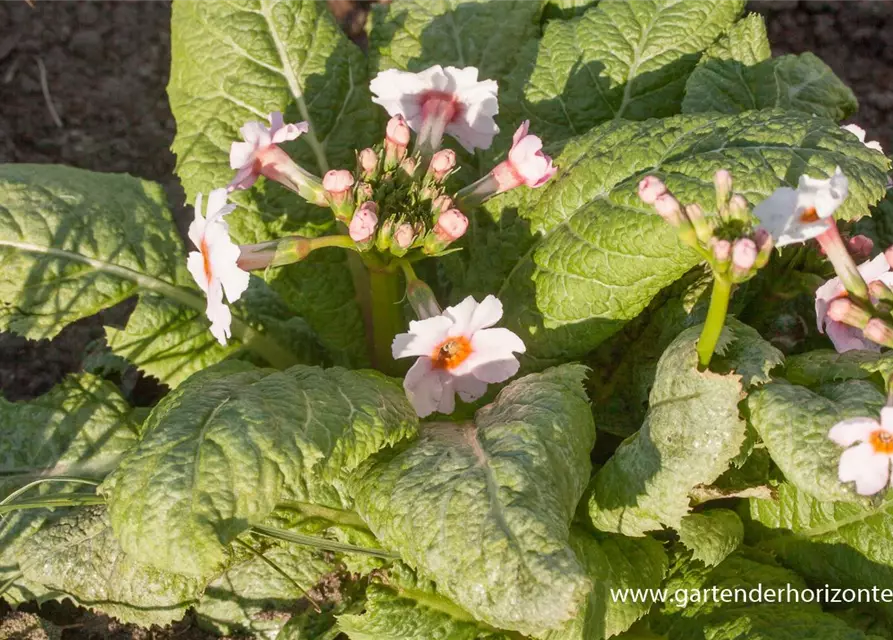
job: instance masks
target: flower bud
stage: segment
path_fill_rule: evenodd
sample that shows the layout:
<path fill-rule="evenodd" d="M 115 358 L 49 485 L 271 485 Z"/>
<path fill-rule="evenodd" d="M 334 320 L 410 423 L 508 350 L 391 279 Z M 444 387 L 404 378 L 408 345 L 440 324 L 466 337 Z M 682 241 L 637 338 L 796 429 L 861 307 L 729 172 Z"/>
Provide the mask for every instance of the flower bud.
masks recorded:
<path fill-rule="evenodd" d="M 418 167 L 418 161 L 414 158 L 410 157 L 403 160 L 400 164 L 400 174 L 405 178 L 411 179 L 415 173 Z"/>
<path fill-rule="evenodd" d="M 398 114 L 392 117 L 389 121 L 386 128 L 385 149 L 385 170 L 389 171 L 394 169 L 404 157 L 410 140 L 410 129 L 403 116 Z"/>
<path fill-rule="evenodd" d="M 717 201 L 721 210 L 728 201 L 732 188 L 732 177 L 729 171 L 725 169 L 721 169 L 715 172 L 713 180 L 715 186 Z"/>
<path fill-rule="evenodd" d="M 678 201 L 672 194 L 667 192 L 657 197 L 654 202 L 654 207 L 658 214 L 668 223 L 676 227 L 680 226 L 682 217 L 682 213 L 680 205 Z"/>
<path fill-rule="evenodd" d="M 774 239 L 770 233 L 764 228 L 758 228 L 754 233 L 754 241 L 758 251 L 757 257 L 755 263 L 757 269 L 763 268 L 768 262 L 771 256 L 772 251 L 774 247 Z"/>
<path fill-rule="evenodd" d="M 367 201 L 372 200 L 374 193 L 372 186 L 366 182 L 358 183 L 355 191 L 356 193 L 356 204 L 359 205 Z"/>
<path fill-rule="evenodd" d="M 735 220 L 746 221 L 749 219 L 749 206 L 747 200 L 739 194 L 734 194 L 729 201 L 729 209 L 730 217 Z"/>
<path fill-rule="evenodd" d="M 881 280 L 876 280 L 868 284 L 869 294 L 873 300 L 883 302 L 888 304 L 893 303 L 893 290 Z"/>
<path fill-rule="evenodd" d="M 834 321 L 843 323 L 858 328 L 863 329 L 872 317 L 869 313 L 847 297 L 841 297 L 833 300 L 829 305 L 827 311 L 827 316 Z"/>
<path fill-rule="evenodd" d="M 434 229 L 426 236 L 424 249 L 425 253 L 432 254 L 440 252 L 450 244 L 463 236 L 468 228 L 468 220 L 464 214 L 457 209 L 449 209 L 438 216 Z"/>
<path fill-rule="evenodd" d="M 749 238 L 742 238 L 735 241 L 732 247 L 732 263 L 733 275 L 740 278 L 749 274 L 755 263 L 758 253 L 755 242 Z"/>
<path fill-rule="evenodd" d="M 731 259 L 732 246 L 730 242 L 726 240 L 716 240 L 713 244 L 712 250 L 716 261 L 720 263 L 726 263 Z"/>
<path fill-rule="evenodd" d="M 694 228 L 698 240 L 702 243 L 707 244 L 712 236 L 712 231 L 710 223 L 705 219 L 703 211 L 698 204 L 694 203 L 685 206 L 685 212 L 686 216 Z"/>
<path fill-rule="evenodd" d="M 847 246 L 854 260 L 860 262 L 870 258 L 874 243 L 871 239 L 863 235 L 855 235 L 847 241 Z"/>
<path fill-rule="evenodd" d="M 353 211 L 353 200 L 351 196 L 351 189 L 354 183 L 354 178 L 350 171 L 344 170 L 330 170 L 325 175 L 323 179 L 323 186 L 328 195 L 329 203 L 335 214 L 336 218 L 346 223 L 350 221 L 350 216 Z"/>
<path fill-rule="evenodd" d="M 434 154 L 430 162 L 428 169 L 428 175 L 438 182 L 442 181 L 450 171 L 454 169 L 456 165 L 456 155 L 454 151 L 450 149 L 442 149 Z"/>
<path fill-rule="evenodd" d="M 647 204 L 654 205 L 658 197 L 667 193 L 667 187 L 660 179 L 654 176 L 648 176 L 639 182 L 638 190 L 638 194 L 641 200 Z"/>
<path fill-rule="evenodd" d="M 362 175 L 365 179 L 372 179 L 377 178 L 379 158 L 377 153 L 371 148 L 366 148 L 359 152 L 358 157 L 358 161 Z"/>
<path fill-rule="evenodd" d="M 398 226 L 394 233 L 394 242 L 401 250 L 408 250 L 411 246 L 416 237 L 416 232 L 412 225 L 408 223 L 403 223 Z"/>
<path fill-rule="evenodd" d="M 367 244 L 373 239 L 378 221 L 378 208 L 376 203 L 368 200 L 358 207 L 351 220 L 349 226 L 349 234 L 352 240 L 359 245 Z"/>
<path fill-rule="evenodd" d="M 432 202 L 432 213 L 434 214 L 435 218 L 443 212 L 454 207 L 453 199 L 449 196 L 444 194 L 435 198 Z"/>
<path fill-rule="evenodd" d="M 382 252 L 388 252 L 390 249 L 392 237 L 395 227 L 395 223 L 393 218 L 386 218 L 381 224 L 375 240 L 375 247 Z"/>
<path fill-rule="evenodd" d="M 893 327 L 880 318 L 871 318 L 862 330 L 864 337 L 878 344 L 889 347 L 893 346 Z"/>

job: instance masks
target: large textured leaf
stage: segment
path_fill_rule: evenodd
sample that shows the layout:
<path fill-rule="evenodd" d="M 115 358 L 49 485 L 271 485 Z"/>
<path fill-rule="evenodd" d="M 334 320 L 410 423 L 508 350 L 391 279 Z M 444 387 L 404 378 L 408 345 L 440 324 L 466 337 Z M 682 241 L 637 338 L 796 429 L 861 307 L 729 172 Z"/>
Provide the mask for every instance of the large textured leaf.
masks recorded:
<path fill-rule="evenodd" d="M 775 554 L 780 560 L 817 585 L 827 584 L 840 588 L 868 588 L 888 586 L 893 582 L 893 548 L 890 544 L 890 532 L 893 528 L 893 500 L 886 498 L 871 506 L 854 503 L 818 501 L 788 482 L 779 486 L 776 500 L 749 499 L 750 520 L 745 522 L 747 541 Z M 875 601 L 874 606 L 879 607 L 889 619 L 893 615 L 893 604 Z"/>
<path fill-rule="evenodd" d="M 121 548 L 111 530 L 104 508 L 96 507 L 82 510 L 60 519 L 31 536 L 17 553 L 21 569 L 26 579 L 43 585 L 61 595 L 67 595 L 81 605 L 104 612 L 123 621 L 148 626 L 152 624 L 163 625 L 183 617 L 187 608 L 195 604 L 205 584 L 201 581 L 155 568 L 140 561 L 139 557 L 126 554 Z"/>
<path fill-rule="evenodd" d="M 637 590 L 658 589 L 667 570 L 667 556 L 661 544 L 654 539 L 646 537 L 637 539 L 611 534 L 598 533 L 594 534 L 576 526 L 571 531 L 570 543 L 588 572 L 593 584 L 588 603 L 577 617 L 563 628 L 546 634 L 543 640 L 596 640 L 612 637 L 626 630 L 634 623 L 648 613 L 652 602 L 635 602 L 631 599 L 624 600 L 619 594 L 626 590 Z"/>
<path fill-rule="evenodd" d="M 295 608 L 297 602 L 326 574 L 334 570 L 335 566 L 327 561 L 323 553 L 307 548 L 291 545 L 284 547 L 273 547 L 262 552 L 263 557 L 248 554 L 207 586 L 196 610 L 199 626 L 209 629 L 222 636 L 248 634 L 253 638 L 275 640 Z"/>
<path fill-rule="evenodd" d="M 186 269 L 184 249 L 168 211 L 163 190 L 158 185 L 121 174 L 102 174 L 54 165 L 5 165 L 0 168 L 0 303 L 0 327 L 35 339 L 55 336 L 69 322 L 91 315 L 139 293 L 141 299 L 133 316 L 140 343 L 135 347 L 132 339 L 112 330 L 112 342 L 121 355 L 132 357 L 148 372 L 171 386 L 201 367 L 216 363 L 243 346 L 278 364 L 293 364 L 296 360 L 287 345 L 276 345 L 236 315 L 233 324 L 234 339 L 228 347 L 222 347 L 211 338 L 204 315 L 206 301 Z M 186 341 L 195 349 L 171 349 L 170 345 Z M 161 360 L 144 357 L 146 353 L 167 355 Z"/>
<path fill-rule="evenodd" d="M 373 582 L 367 590 L 366 612 L 362 615 L 350 614 L 338 617 L 338 628 L 352 640 L 428 640 L 432 638 L 447 638 L 451 640 L 510 640 L 510 636 L 475 620 L 469 613 L 439 593 L 433 582 L 418 577 L 405 565 L 399 563 L 387 571 L 386 576 Z"/>
<path fill-rule="evenodd" d="M 519 121 L 530 118 L 533 130 L 551 145 L 583 133 L 599 123 L 613 119 L 642 120 L 679 114 L 686 80 L 698 62 L 699 54 L 736 20 L 744 4 L 736 0 L 658 0 L 637 2 L 603 2 L 575 20 L 548 22 L 542 39 L 523 43 L 517 67 L 508 79 L 501 105 L 502 139 L 509 139 Z"/>
<path fill-rule="evenodd" d="M 848 393 L 842 394 L 851 401 L 845 405 L 825 397 L 832 389 L 823 389 L 824 394 L 815 393 L 806 388 L 781 381 L 771 383 L 749 395 L 746 402 L 750 422 L 760 435 L 772 457 L 787 479 L 803 491 L 818 499 L 829 500 L 859 500 L 851 485 L 843 485 L 838 479 L 837 469 L 842 448 L 828 438 L 829 430 L 838 422 L 847 418 L 877 415 L 884 402 L 884 395 L 863 381 L 852 380 L 843 384 Z M 868 396 L 856 396 L 852 383 L 867 385 Z"/>
<path fill-rule="evenodd" d="M 692 551 L 692 557 L 708 566 L 714 566 L 721 562 L 742 543 L 744 535 L 744 528 L 740 519 L 733 511 L 726 509 L 711 509 L 703 512 L 690 514 L 683 518 L 678 532 L 681 542 Z"/>
<path fill-rule="evenodd" d="M 0 498 L 35 477 L 66 476 L 99 479 L 112 470 L 127 450 L 136 445 L 139 437 L 140 426 L 127 403 L 113 385 L 89 374 L 70 375 L 47 393 L 32 400 L 12 403 L 0 397 L 0 473 L 5 478 L 0 481 Z M 25 480 L 9 478 L 17 474 L 24 476 Z"/>
<path fill-rule="evenodd" d="M 521 378 L 502 390 L 493 403 L 478 411 L 474 423 L 434 423 L 426 425 L 419 440 L 405 447 L 384 451 L 371 459 L 350 479 L 357 510 L 384 545 L 399 552 L 405 561 L 434 579 L 439 590 L 478 619 L 494 626 L 528 633 L 542 633 L 575 617 L 590 588 L 590 580 L 567 543 L 570 522 L 589 475 L 589 454 L 595 435 L 591 414 L 581 383 L 586 370 L 578 365 L 568 365 Z"/>
<path fill-rule="evenodd" d="M 370 17 L 370 66 L 377 71 L 396 68 L 417 72 L 436 64 L 460 67 L 473 66 L 478 68 L 480 79 L 501 80 L 506 73 L 514 68 L 520 44 L 534 39 L 538 34 L 541 3 L 522 0 L 511 0 L 495 3 L 484 0 L 396 0 L 389 3 L 373 7 Z"/>
<path fill-rule="evenodd" d="M 809 387 L 813 387 L 830 383 L 854 379 L 875 379 L 883 385 L 893 372 L 893 352 L 880 353 L 857 350 L 841 353 L 831 350 L 818 350 L 792 356 L 786 360 L 784 377 L 792 383 Z"/>
<path fill-rule="evenodd" d="M 791 640 L 798 638 L 817 640 L 865 640 L 865 636 L 836 617 L 824 612 L 817 602 L 799 602 L 800 592 L 807 587 L 800 576 L 775 564 L 769 556 L 744 548 L 715 567 L 705 567 L 701 562 L 679 562 L 664 587 L 670 599 L 664 606 L 662 614 L 653 621 L 652 627 L 663 633 L 668 640 Z M 741 589 L 749 594 L 758 588 L 764 593 L 771 590 L 773 597 L 766 596 L 756 602 L 747 597 L 735 597 L 735 590 Z M 796 596 L 787 596 L 788 590 L 797 592 Z"/>
<path fill-rule="evenodd" d="M 741 113 L 749 110 L 779 107 L 841 120 L 853 114 L 858 107 L 855 95 L 822 60 L 809 52 L 799 55 L 786 55 L 749 66 L 736 60 L 710 60 L 693 71 L 686 84 L 682 109 L 684 113 L 719 112 L 729 114 Z"/>
<path fill-rule="evenodd" d="M 336 478 L 354 468 L 375 451 L 414 433 L 417 419 L 399 386 L 378 373 L 297 366 L 280 373 L 233 361 L 194 376 L 166 397 L 148 417 L 143 440 L 101 487 L 108 500 L 112 525 L 125 550 L 160 568 L 173 567 L 189 575 L 210 576 L 222 568 L 227 558 L 227 545 L 241 532 L 268 516 L 289 485 Z"/>
<path fill-rule="evenodd" d="M 380 109 L 370 102 L 365 62 L 360 51 L 344 36 L 322 2 L 288 2 L 280 0 L 254 0 L 247 2 L 176 2 L 172 14 L 172 67 L 168 91 L 178 131 L 172 147 L 177 157 L 176 171 L 190 200 L 198 193 L 228 184 L 233 174 L 228 162 L 229 143 L 239 138 L 239 129 L 247 120 L 265 120 L 271 111 L 282 111 L 287 121 L 308 121 L 311 131 L 284 147 L 308 170 L 320 175 L 330 168 L 354 168 L 354 150 L 370 145 L 383 134 Z M 270 273 L 272 283 L 285 278 L 284 288 L 306 287 L 310 301 L 295 307 L 332 351 L 347 350 L 357 365 L 366 361 L 362 322 L 345 254 L 330 249 L 338 268 L 321 267 L 316 261 Z M 230 218 L 231 231 L 240 242 L 256 242 L 287 234 L 319 235 L 334 228 L 331 212 L 308 205 L 276 183 L 265 183 L 234 196 L 240 207 Z M 291 304 L 297 295 L 284 295 Z"/>
<path fill-rule="evenodd" d="M 761 111 L 735 116 L 683 116 L 648 122 L 617 122 L 603 125 L 568 144 L 558 161 L 560 173 L 518 212 L 527 220 L 533 241 L 515 243 L 519 250 L 506 247 L 502 257 L 506 279 L 498 294 L 506 302 L 509 325 L 523 336 L 528 348 L 528 361 L 542 364 L 583 355 L 640 313 L 657 293 L 698 263 L 697 255 L 681 246 L 672 228 L 637 199 L 636 183 L 647 174 L 660 174 L 683 202 L 699 202 L 709 210 L 714 199 L 711 180 L 715 170 L 724 166 L 733 172 L 736 189 L 752 202 L 759 202 L 782 184 L 795 184 L 801 174 L 828 175 L 839 165 L 850 179 L 850 196 L 839 212 L 842 219 L 858 218 L 885 193 L 887 160 L 831 121 L 793 112 Z"/>
<path fill-rule="evenodd" d="M 731 29 L 706 50 L 702 63 L 708 60 L 734 60 L 746 65 L 754 65 L 771 57 L 771 50 L 764 20 L 762 16 L 752 12 L 734 24 Z"/>
<path fill-rule="evenodd" d="M 635 536 L 666 526 L 677 528 L 689 510 L 689 493 L 696 485 L 711 482 L 724 472 L 744 441 L 745 426 L 737 414 L 742 388 L 740 375 L 698 372 L 695 347 L 702 327 L 696 326 L 683 331 L 667 349 L 658 364 L 645 422 L 639 432 L 624 441 L 609 460 L 594 476 L 590 486 L 589 515 L 593 524 L 599 529 Z"/>

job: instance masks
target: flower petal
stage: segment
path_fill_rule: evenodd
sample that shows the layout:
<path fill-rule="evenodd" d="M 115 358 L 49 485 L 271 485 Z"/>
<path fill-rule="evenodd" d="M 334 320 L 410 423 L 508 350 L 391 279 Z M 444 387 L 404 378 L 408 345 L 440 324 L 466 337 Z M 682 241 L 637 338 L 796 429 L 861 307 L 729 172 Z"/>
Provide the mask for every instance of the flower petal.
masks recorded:
<path fill-rule="evenodd" d="M 409 327 L 409 332 L 396 335 L 392 343 L 392 355 L 394 359 L 416 356 L 430 356 L 436 347 L 448 337 L 448 333 L 453 324 L 453 319 L 442 315 L 419 321 L 411 321 Z"/>
<path fill-rule="evenodd" d="M 475 367 L 471 374 L 480 380 L 490 383 L 498 383 L 507 380 L 517 374 L 520 367 L 520 362 L 513 356 L 508 358 L 488 362 Z"/>
<path fill-rule="evenodd" d="M 838 353 L 843 353 L 854 350 L 880 352 L 880 346 L 873 342 L 865 338 L 861 330 L 839 322 L 834 321 L 826 317 L 825 320 L 825 327 L 828 335 Z"/>
<path fill-rule="evenodd" d="M 197 284 L 203 292 L 207 293 L 208 289 L 208 280 L 205 272 L 204 263 L 204 259 L 202 255 L 199 251 L 193 251 L 188 254 L 187 261 L 187 268 Z"/>
<path fill-rule="evenodd" d="M 889 433 L 893 433 L 893 407 L 885 406 L 880 410 L 880 425 L 881 429 Z"/>
<path fill-rule="evenodd" d="M 444 391 L 443 387 L 444 379 L 442 372 L 432 369 L 432 359 L 420 356 L 404 377 L 404 387 L 407 397 L 420 417 L 425 417 L 436 411 Z"/>
<path fill-rule="evenodd" d="M 890 457 L 885 454 L 876 454 L 870 444 L 863 443 L 844 452 L 841 456 L 837 475 L 842 482 L 856 481 L 856 492 L 861 495 L 872 495 L 884 489 L 888 484 L 890 477 Z"/>
<path fill-rule="evenodd" d="M 223 295 L 222 288 L 219 282 L 212 282 L 208 292 L 208 302 L 206 310 L 206 315 L 211 322 L 211 332 L 221 345 L 225 346 L 229 337 L 231 337 L 231 324 L 232 318 L 230 310 L 222 301 Z"/>
<path fill-rule="evenodd" d="M 455 394 L 454 383 L 455 379 L 451 376 L 447 375 L 442 378 L 442 390 L 440 400 L 437 409 L 438 412 L 449 415 L 455 410 Z"/>
<path fill-rule="evenodd" d="M 254 160 L 254 153 L 257 147 L 253 144 L 248 142 L 232 142 L 230 149 L 230 167 L 233 169 L 240 169 L 251 165 Z"/>
<path fill-rule="evenodd" d="M 488 386 L 487 383 L 469 375 L 457 377 L 453 378 L 453 385 L 460 398 L 465 402 L 474 402 L 485 394 Z"/>
<path fill-rule="evenodd" d="M 841 421 L 834 425 L 829 432 L 828 437 L 840 446 L 849 447 L 858 442 L 862 442 L 867 441 L 872 431 L 877 430 L 881 426 L 876 420 L 869 418 L 854 418 Z"/>
<path fill-rule="evenodd" d="M 455 324 L 449 333 L 453 336 L 464 335 L 471 338 L 477 331 L 494 325 L 500 320 L 503 314 L 503 306 L 500 300 L 492 295 L 487 295 L 481 303 L 477 303 L 470 295 L 458 305 L 446 309 L 444 314 L 453 318 Z"/>
<path fill-rule="evenodd" d="M 882 276 L 890 272 L 890 266 L 884 254 L 882 253 L 872 259 L 863 263 L 858 266 L 858 270 L 867 283 L 881 279 Z"/>
<path fill-rule="evenodd" d="M 296 139 L 301 135 L 309 131 L 309 126 L 307 122 L 285 124 L 272 135 L 272 143 L 277 144 Z"/>

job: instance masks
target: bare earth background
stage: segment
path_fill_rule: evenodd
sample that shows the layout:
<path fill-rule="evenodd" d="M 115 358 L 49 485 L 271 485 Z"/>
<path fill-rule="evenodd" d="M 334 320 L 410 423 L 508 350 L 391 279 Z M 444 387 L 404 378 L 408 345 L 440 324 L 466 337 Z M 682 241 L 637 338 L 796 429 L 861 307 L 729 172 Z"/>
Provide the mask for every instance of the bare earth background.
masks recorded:
<path fill-rule="evenodd" d="M 0 1 L 0 162 L 62 163 L 96 171 L 125 172 L 165 185 L 183 231 L 188 223 L 182 190 L 173 174 L 174 158 L 169 149 L 176 128 L 164 93 L 168 77 L 170 4 L 166 0 L 135 2 L 36 1 L 33 8 L 20 0 Z M 893 0 L 808 1 L 766 0 L 750 2 L 749 9 L 765 15 L 774 54 L 815 52 L 855 91 L 861 107 L 853 120 L 868 130 L 868 139 L 879 140 L 886 150 L 893 148 Z M 44 393 L 69 372 L 79 370 L 90 345 L 103 337 L 102 320 L 90 317 L 66 328 L 55 340 L 35 342 L 0 333 L 0 393 L 12 401 Z M 64 638 L 145 638 L 194 640 L 207 637 L 186 621 L 165 630 L 144 631 L 116 624 L 103 616 L 82 615 L 71 607 L 46 605 L 40 613 L 65 627 L 50 629 Z M 328 0 L 347 33 L 364 45 L 363 25 L 369 5 L 351 0 Z M 7 612 L 0 620 L 0 639 L 47 637 L 34 618 Z M 160 391 L 151 380 L 136 379 L 136 401 L 151 403 Z M 63 126 L 56 125 L 42 93 L 38 58 L 45 67 L 47 87 Z M 104 313 L 105 320 L 123 324 L 133 305 L 125 303 Z"/>

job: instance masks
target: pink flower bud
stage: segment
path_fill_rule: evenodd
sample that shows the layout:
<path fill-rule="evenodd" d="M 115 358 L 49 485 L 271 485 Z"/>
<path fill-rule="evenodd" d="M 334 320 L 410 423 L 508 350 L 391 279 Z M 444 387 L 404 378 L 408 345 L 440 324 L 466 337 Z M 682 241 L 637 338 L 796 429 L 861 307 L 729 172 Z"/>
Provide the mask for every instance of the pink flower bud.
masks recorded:
<path fill-rule="evenodd" d="M 325 175 L 323 179 L 323 188 L 336 199 L 340 197 L 354 185 L 354 178 L 350 171 L 344 170 L 330 170 Z"/>
<path fill-rule="evenodd" d="M 682 214 L 680 204 L 676 198 L 668 192 L 657 197 L 654 202 L 655 211 L 667 222 L 674 226 L 680 226 Z"/>
<path fill-rule="evenodd" d="M 720 169 L 714 173 L 714 183 L 717 193 L 728 197 L 728 195 L 731 191 L 732 187 L 732 177 L 729 171 L 725 169 Z"/>
<path fill-rule="evenodd" d="M 847 243 L 848 248 L 854 259 L 859 262 L 869 259 L 873 248 L 873 241 L 865 235 L 856 235 L 849 239 Z"/>
<path fill-rule="evenodd" d="M 414 241 L 416 237 L 416 233 L 412 225 L 408 223 L 400 224 L 394 233 L 394 241 L 400 249 L 408 249 Z"/>
<path fill-rule="evenodd" d="M 441 181 L 456 165 L 456 156 L 455 152 L 449 149 L 443 149 L 434 154 L 429 165 L 428 173 L 436 180 Z"/>
<path fill-rule="evenodd" d="M 755 242 L 749 238 L 743 238 L 735 241 L 732 250 L 732 262 L 734 270 L 742 274 L 749 272 L 756 260 L 758 251 Z"/>
<path fill-rule="evenodd" d="M 376 202 L 366 201 L 355 212 L 349 224 L 349 234 L 352 240 L 357 243 L 364 243 L 371 239 L 374 234 L 378 221 Z"/>
<path fill-rule="evenodd" d="M 713 252 L 715 259 L 719 262 L 728 262 L 731 256 L 732 246 L 730 242 L 726 240 L 717 240 L 713 245 Z"/>
<path fill-rule="evenodd" d="M 638 190 L 638 194 L 641 200 L 647 204 L 654 205 L 658 197 L 667 193 L 667 187 L 660 179 L 654 176 L 648 176 L 639 182 Z"/>
<path fill-rule="evenodd" d="M 416 159 L 411 157 L 403 160 L 400 164 L 400 168 L 408 177 L 412 177 L 415 173 L 418 166 L 418 163 Z"/>
<path fill-rule="evenodd" d="M 729 207 L 730 213 L 733 219 L 743 220 L 747 220 L 749 216 L 749 206 L 747 200 L 739 194 L 734 194 L 729 201 Z"/>
<path fill-rule="evenodd" d="M 893 346 L 893 328 L 880 318 L 871 318 L 862 330 L 864 337 L 878 344 L 886 346 Z"/>
<path fill-rule="evenodd" d="M 827 317 L 834 321 L 839 322 L 858 328 L 864 328 L 871 318 L 870 314 L 860 307 L 847 297 L 840 297 L 830 302 L 827 311 Z"/>
<path fill-rule="evenodd" d="M 365 177 L 373 177 L 377 174 L 379 160 L 378 155 L 372 148 L 366 148 L 359 152 L 359 161 L 360 167 Z"/>
<path fill-rule="evenodd" d="M 758 228 L 754 233 L 754 241 L 756 246 L 759 251 L 763 250 L 765 246 L 773 244 L 773 239 L 770 233 L 766 229 L 762 228 Z"/>
<path fill-rule="evenodd" d="M 387 124 L 386 131 L 386 142 L 398 147 L 407 147 L 410 141 L 410 129 L 403 116 L 398 114 L 392 117 Z"/>
<path fill-rule="evenodd" d="M 432 211 L 435 215 L 435 217 L 441 213 L 453 208 L 454 203 L 452 198 L 449 196 L 444 194 L 439 196 L 432 201 Z"/>
<path fill-rule="evenodd" d="M 457 209 L 449 209 L 441 214 L 438 218 L 434 230 L 435 234 L 442 240 L 448 242 L 452 242 L 458 239 L 464 235 L 468 227 L 468 220 L 464 214 Z"/>

